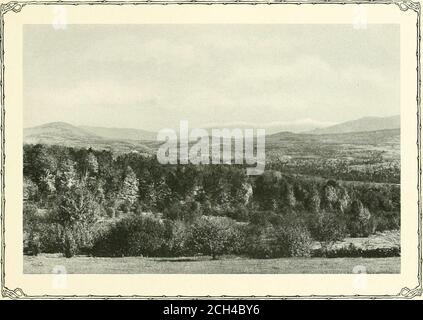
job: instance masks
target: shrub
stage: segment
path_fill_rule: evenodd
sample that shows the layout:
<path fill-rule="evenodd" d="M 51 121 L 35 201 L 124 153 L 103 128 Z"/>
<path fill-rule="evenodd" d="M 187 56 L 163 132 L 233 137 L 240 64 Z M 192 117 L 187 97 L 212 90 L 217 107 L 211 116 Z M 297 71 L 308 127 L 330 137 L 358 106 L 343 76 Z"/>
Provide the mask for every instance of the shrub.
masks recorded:
<path fill-rule="evenodd" d="M 329 249 L 333 243 L 344 239 L 346 235 L 346 230 L 345 221 L 344 217 L 337 214 L 331 211 L 322 211 L 317 213 L 312 220 L 311 225 L 311 233 L 313 238 L 321 243 L 323 252 Z"/>
<path fill-rule="evenodd" d="M 62 252 L 62 244 L 61 229 L 59 225 L 54 223 L 41 223 L 40 221 L 39 227 L 40 251 L 46 253 L 55 253 Z"/>
<path fill-rule="evenodd" d="M 30 255 L 37 255 L 39 252 L 52 253 L 62 252 L 63 246 L 63 242 L 61 229 L 57 223 L 51 222 L 48 213 L 44 215 L 38 213 L 38 209 L 35 205 L 26 203 L 24 206 L 23 214 L 24 244 L 24 253 Z"/>
<path fill-rule="evenodd" d="M 194 252 L 213 256 L 212 259 L 216 259 L 218 255 L 231 253 L 239 251 L 242 244 L 243 238 L 234 221 L 226 217 L 206 216 L 202 216 L 190 227 L 189 244 L 190 247 Z"/>
<path fill-rule="evenodd" d="M 189 253 L 189 249 L 187 245 L 188 237 L 188 226 L 183 221 L 179 221 L 165 220 L 166 232 L 165 239 L 165 243 L 164 247 L 165 247 L 164 253 L 171 256 L 180 256 Z"/>
<path fill-rule="evenodd" d="M 363 205 L 360 200 L 355 200 L 352 204 L 350 209 L 348 222 L 347 225 L 349 233 L 353 237 L 366 237 L 370 235 L 372 231 L 372 221 L 370 211 L 365 207 Z"/>
<path fill-rule="evenodd" d="M 275 233 L 274 252 L 275 256 L 280 257 L 309 257 L 311 254 L 311 249 L 312 241 L 310 233 L 306 227 L 300 224 L 292 224 L 294 225 L 289 225 L 278 228 Z"/>
<path fill-rule="evenodd" d="M 64 231 L 63 240 L 63 254 L 66 258 L 70 258 L 74 256 L 76 254 L 77 250 L 77 245 L 72 231 L 70 230 L 66 230 Z"/>
<path fill-rule="evenodd" d="M 373 222 L 375 231 L 382 232 L 388 230 L 396 230 L 400 228 L 400 213 L 396 211 L 388 211 L 386 212 L 380 211 L 375 213 L 373 217 Z"/>
<path fill-rule="evenodd" d="M 250 225 L 247 232 L 246 241 L 246 248 L 245 253 L 249 256 L 256 258 L 272 258 L 274 255 L 273 246 L 271 245 L 272 237 L 274 234 L 274 228 L 270 226 L 266 227 L 254 225 Z"/>
<path fill-rule="evenodd" d="M 234 224 L 232 229 L 231 230 L 231 234 L 229 238 L 229 253 L 241 255 L 242 254 L 244 254 L 246 245 L 246 235 L 247 229 L 245 224 Z"/>
<path fill-rule="evenodd" d="M 309 230 L 302 224 L 294 222 L 295 223 L 286 224 L 278 227 L 268 226 L 265 227 L 255 226 L 249 228 L 246 254 L 255 258 L 268 258 L 291 257 L 309 257 L 311 254 L 311 249 L 312 241 Z"/>
<path fill-rule="evenodd" d="M 127 254 L 131 256 L 153 256 L 160 255 L 160 250 L 164 243 L 164 239 L 163 235 L 165 230 L 162 222 L 153 218 L 147 218 L 135 219 L 134 224 L 130 227 L 130 231 L 128 235 L 128 243 Z"/>
<path fill-rule="evenodd" d="M 24 254 L 28 255 L 32 255 L 37 256 L 40 251 L 40 242 L 37 234 L 30 234 L 26 232 L 24 232 L 24 247 L 23 245 Z"/>
<path fill-rule="evenodd" d="M 341 258 L 346 257 L 354 257 L 373 258 L 392 257 L 396 257 L 400 256 L 400 247 L 392 247 L 370 248 L 362 248 L 358 247 L 352 243 L 347 246 L 336 248 L 332 248 L 324 251 L 321 249 L 316 250 L 312 253 L 314 257 Z"/>
<path fill-rule="evenodd" d="M 163 221 L 149 216 L 137 216 L 131 215 L 113 223 L 109 228 L 100 232 L 94 242 L 92 250 L 92 254 L 96 256 L 157 256 L 162 253 L 165 242 L 165 235 L 166 229 Z"/>
<path fill-rule="evenodd" d="M 37 222 L 37 206 L 30 204 L 25 204 L 23 210 L 23 221 L 24 241 L 23 243 L 24 253 L 30 255 L 36 255 L 40 252 L 39 230 Z"/>

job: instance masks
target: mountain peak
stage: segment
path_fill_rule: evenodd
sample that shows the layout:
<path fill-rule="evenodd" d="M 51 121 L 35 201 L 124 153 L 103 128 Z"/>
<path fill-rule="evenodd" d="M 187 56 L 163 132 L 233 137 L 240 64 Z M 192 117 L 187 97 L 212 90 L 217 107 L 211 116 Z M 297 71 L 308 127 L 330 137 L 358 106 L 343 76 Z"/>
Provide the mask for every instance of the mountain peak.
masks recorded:
<path fill-rule="evenodd" d="M 61 121 L 53 121 L 55 122 L 50 122 L 42 124 L 37 126 L 32 127 L 30 128 L 35 128 L 44 127 L 42 128 L 51 127 L 62 127 L 60 126 L 67 127 L 73 127 L 75 126 L 67 122 Z"/>
<path fill-rule="evenodd" d="M 58 121 L 59 122 L 52 122 L 48 123 L 33 127 L 31 128 L 40 128 L 57 127 L 55 128 L 64 127 L 68 127 L 66 128 L 75 127 L 73 125 L 66 122 L 62 122 Z"/>
<path fill-rule="evenodd" d="M 90 137 L 92 138 L 97 136 L 90 133 L 71 124 L 64 122 L 53 122 L 29 128 L 24 128 L 24 136 L 26 140 L 32 140 L 49 138 L 53 137 L 60 138 L 75 138 Z"/>
<path fill-rule="evenodd" d="M 374 131 L 381 130 L 392 129 L 396 129 L 400 128 L 400 115 L 394 115 L 396 116 L 382 117 L 371 116 L 363 117 L 358 119 L 345 122 L 335 125 L 323 128 L 317 129 L 307 132 L 313 134 L 335 134 L 339 133 L 360 132 Z"/>

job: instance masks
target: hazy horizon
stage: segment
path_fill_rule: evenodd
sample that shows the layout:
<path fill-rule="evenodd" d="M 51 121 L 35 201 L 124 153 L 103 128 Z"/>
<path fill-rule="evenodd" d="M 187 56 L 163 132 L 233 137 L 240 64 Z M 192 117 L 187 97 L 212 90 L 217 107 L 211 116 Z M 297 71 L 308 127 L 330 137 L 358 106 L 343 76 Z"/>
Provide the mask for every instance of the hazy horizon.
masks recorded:
<path fill-rule="evenodd" d="M 352 25 L 268 25 L 69 25 L 63 30 L 55 30 L 51 25 L 24 25 L 24 127 L 31 127 L 52 122 L 65 122 L 78 126 L 138 129 L 154 131 L 167 127 L 177 127 L 180 120 L 188 120 L 193 127 L 209 127 L 213 124 L 253 124 L 257 126 L 293 126 L 301 131 L 302 127 L 324 127 L 369 116 L 386 117 L 400 115 L 399 86 L 399 27 L 395 25 L 368 25 L 368 29 L 354 29 Z"/>
<path fill-rule="evenodd" d="M 240 128 L 242 129 L 247 128 L 260 129 L 258 128 L 270 129 L 269 131 L 273 130 L 284 125 L 279 123 L 258 124 L 242 122 L 240 123 L 233 123 L 209 124 L 205 126 L 200 126 L 195 128 L 213 129 L 211 128 Z M 28 129 L 55 123 L 62 123 L 71 125 L 77 127 L 85 127 L 114 129 L 131 130 L 142 130 L 153 133 L 157 132 L 153 130 L 146 130 L 141 128 L 127 127 L 106 126 L 96 125 L 80 125 L 65 121 L 53 121 L 27 127 L 25 125 L 23 129 Z M 320 128 L 325 128 L 341 124 L 348 122 L 362 119 L 367 118 L 387 118 L 400 117 L 400 115 L 392 115 L 394 116 L 378 117 L 361 117 L 357 119 L 354 119 L 339 123 L 333 123 L 328 125 Z M 309 130 L 300 131 L 295 132 L 298 133 L 311 131 Z M 275 132 L 280 132 L 280 130 L 276 130 Z M 179 129 L 175 127 L 171 129 Z"/>

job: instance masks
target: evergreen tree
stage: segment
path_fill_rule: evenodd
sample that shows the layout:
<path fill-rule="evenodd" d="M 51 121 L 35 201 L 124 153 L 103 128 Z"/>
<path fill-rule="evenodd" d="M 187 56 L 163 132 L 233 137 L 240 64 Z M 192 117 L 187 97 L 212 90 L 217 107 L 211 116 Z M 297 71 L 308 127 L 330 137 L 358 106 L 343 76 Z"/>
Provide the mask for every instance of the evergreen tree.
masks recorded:
<path fill-rule="evenodd" d="M 120 202 L 125 206 L 126 211 L 129 211 L 137 201 L 139 193 L 139 183 L 135 173 L 132 168 L 128 165 L 126 172 L 119 198 Z"/>

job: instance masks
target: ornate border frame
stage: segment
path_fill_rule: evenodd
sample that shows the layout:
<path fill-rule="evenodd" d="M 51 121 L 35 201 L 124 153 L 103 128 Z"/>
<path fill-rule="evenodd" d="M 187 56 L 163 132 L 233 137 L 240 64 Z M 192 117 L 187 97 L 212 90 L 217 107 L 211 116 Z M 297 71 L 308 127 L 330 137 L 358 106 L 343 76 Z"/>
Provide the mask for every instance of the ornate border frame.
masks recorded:
<path fill-rule="evenodd" d="M 423 268 L 422 247 L 422 175 L 421 120 L 421 63 L 420 59 L 421 29 L 421 3 L 408 0 L 277 0 L 137 0 L 133 1 L 101 0 L 73 1 L 53 0 L 51 1 L 13 1 L 0 5 L 0 76 L 1 126 L 0 130 L 1 150 L 0 166 L 1 174 L 1 196 L 0 219 L 1 225 L 0 278 L 1 298 L 18 299 L 119 299 L 184 299 L 267 299 L 271 300 L 288 299 L 411 299 L 423 295 L 422 266 Z M 21 288 L 9 289 L 5 282 L 5 252 L 6 248 L 5 239 L 5 198 L 4 194 L 5 186 L 5 92 L 4 76 L 5 72 L 4 53 L 4 16 L 9 12 L 19 13 L 25 6 L 56 5 L 111 5 L 115 6 L 128 5 L 185 5 L 183 4 L 196 5 L 229 4 L 234 5 L 238 4 L 257 5 L 324 5 L 339 4 L 343 5 L 354 4 L 374 4 L 397 5 L 401 11 L 413 10 L 416 14 L 417 39 L 416 62 L 417 91 L 416 98 L 417 109 L 416 113 L 417 119 L 417 157 L 418 167 L 417 178 L 418 200 L 418 272 L 417 276 L 418 284 L 413 288 L 403 287 L 397 295 L 338 295 L 276 296 L 252 296 L 248 297 L 228 296 L 147 296 L 133 295 L 129 296 L 115 295 L 51 295 L 31 296 L 26 294 Z"/>

